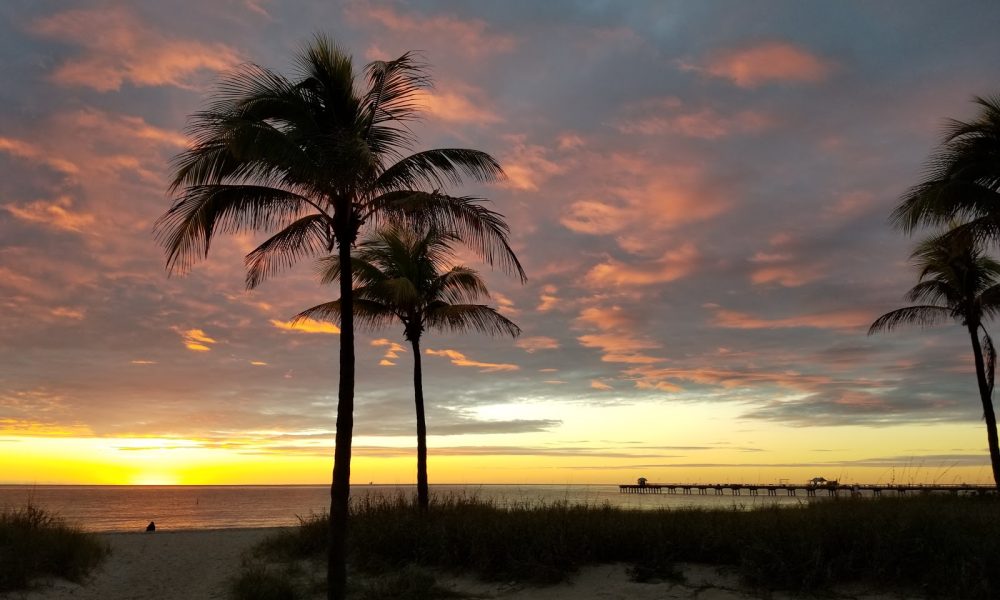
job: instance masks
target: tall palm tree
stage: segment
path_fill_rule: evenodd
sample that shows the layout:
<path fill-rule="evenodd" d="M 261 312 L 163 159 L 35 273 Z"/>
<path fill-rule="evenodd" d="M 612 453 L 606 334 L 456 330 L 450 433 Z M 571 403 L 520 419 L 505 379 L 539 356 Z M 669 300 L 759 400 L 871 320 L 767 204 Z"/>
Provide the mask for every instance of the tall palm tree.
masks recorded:
<path fill-rule="evenodd" d="M 968 231 L 943 235 L 929 239 L 920 244 L 911 257 L 920 271 L 919 282 L 906 294 L 909 301 L 922 303 L 892 311 L 881 316 L 870 326 L 869 335 L 882 331 L 890 331 L 899 325 L 912 324 L 926 326 L 954 320 L 965 326 L 971 340 L 978 388 L 987 430 L 988 445 L 995 484 L 1000 488 L 1000 453 L 995 412 L 992 401 L 996 354 L 992 341 L 983 324 L 983 319 L 1000 314 L 1000 264 L 987 256 Z"/>
<path fill-rule="evenodd" d="M 429 329 L 456 331 L 475 330 L 485 334 L 518 336 L 521 328 L 492 307 L 474 302 L 490 297 L 485 283 L 477 272 L 464 266 L 452 266 L 452 244 L 459 240 L 458 236 L 432 228 L 419 232 L 397 228 L 386 228 L 359 244 L 352 257 L 354 280 L 354 313 L 359 322 L 375 330 L 397 320 L 403 325 L 404 338 L 411 344 L 414 360 L 414 394 L 417 428 L 417 469 L 418 505 L 425 511 L 429 504 L 425 408 L 423 395 L 420 344 L 423 333 Z M 298 320 L 310 318 L 341 322 L 343 308 L 341 299 L 309 308 L 296 316 Z M 321 259 L 321 281 L 326 284 L 338 281 L 342 272 L 339 255 Z"/>
<path fill-rule="evenodd" d="M 486 208 L 480 199 L 448 195 L 440 190 L 468 179 L 492 183 L 505 177 L 497 161 L 482 151 L 449 148 L 409 153 L 415 141 L 407 125 L 419 116 L 418 93 L 430 83 L 423 66 L 409 52 L 395 60 L 373 62 L 357 77 L 350 57 L 324 36 L 317 36 L 296 56 L 298 69 L 294 79 L 252 63 L 237 68 L 221 84 L 206 109 L 194 115 L 190 128 L 192 146 L 175 159 L 171 189 L 178 197 L 156 226 L 156 235 L 166 249 L 168 271 L 185 268 L 207 254 L 215 233 L 276 232 L 246 257 L 248 289 L 304 257 L 339 252 L 343 305 L 335 452 L 331 491 L 328 598 L 343 599 L 346 585 L 345 543 L 347 528 L 354 398 L 355 364 L 350 249 L 363 225 L 402 221 L 416 227 L 441 226 L 454 231 L 488 262 L 524 278 L 524 273 L 508 242 L 509 230 L 502 216 Z"/>
<path fill-rule="evenodd" d="M 1000 242 L 1000 96 L 973 98 L 980 109 L 978 116 L 970 121 L 949 120 L 942 143 L 927 163 L 925 179 L 906 193 L 892 214 L 891 221 L 908 234 L 920 226 L 941 226 L 957 219 L 965 223 L 958 231 L 971 231 L 978 237 L 986 237 Z"/>

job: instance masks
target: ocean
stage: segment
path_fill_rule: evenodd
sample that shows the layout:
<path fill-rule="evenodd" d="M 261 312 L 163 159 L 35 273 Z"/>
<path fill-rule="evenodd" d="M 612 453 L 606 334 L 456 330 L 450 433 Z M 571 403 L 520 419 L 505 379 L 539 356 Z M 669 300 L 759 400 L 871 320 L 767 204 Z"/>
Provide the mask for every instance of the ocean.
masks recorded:
<path fill-rule="evenodd" d="M 329 485 L 257 486 L 54 486 L 44 485 L 22 486 L 0 486 L 0 509 L 21 507 L 30 502 L 55 513 L 67 521 L 89 531 L 102 532 L 143 531 L 149 521 L 155 521 L 159 530 L 280 527 L 297 524 L 299 516 L 325 512 L 329 506 Z M 800 504 L 808 501 L 804 496 L 793 497 L 644 494 L 620 494 L 617 485 L 431 485 L 431 496 L 456 494 L 495 501 L 503 505 L 567 502 L 572 504 L 609 505 L 633 509 L 696 507 L 713 508 L 749 508 L 775 504 Z M 352 489 L 352 500 L 371 495 L 394 496 L 415 496 L 415 486 L 377 485 L 354 485 Z"/>

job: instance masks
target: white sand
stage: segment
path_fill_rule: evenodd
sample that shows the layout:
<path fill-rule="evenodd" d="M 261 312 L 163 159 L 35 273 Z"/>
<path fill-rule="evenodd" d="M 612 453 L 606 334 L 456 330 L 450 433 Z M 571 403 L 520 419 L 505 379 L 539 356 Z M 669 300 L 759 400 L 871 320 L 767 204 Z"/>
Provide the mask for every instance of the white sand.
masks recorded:
<path fill-rule="evenodd" d="M 245 551 L 276 530 L 272 529 L 228 529 L 172 532 L 100 534 L 111 545 L 112 555 L 82 585 L 60 581 L 41 582 L 33 591 L 8 594 L 2 598 L 14 600 L 194 600 L 227 598 L 227 580 L 237 574 Z M 700 565 L 680 565 L 684 582 L 637 583 L 629 580 L 626 565 L 601 565 L 584 569 L 565 583 L 544 587 L 479 582 L 475 579 L 445 576 L 438 577 L 441 585 L 483 599 L 512 600 L 749 600 L 765 597 L 775 600 L 797 600 L 800 596 L 778 593 L 763 596 L 746 589 L 727 569 Z M 871 593 L 858 589 L 835 590 L 827 597 L 856 600 L 884 600 L 901 598 L 905 596 Z"/>

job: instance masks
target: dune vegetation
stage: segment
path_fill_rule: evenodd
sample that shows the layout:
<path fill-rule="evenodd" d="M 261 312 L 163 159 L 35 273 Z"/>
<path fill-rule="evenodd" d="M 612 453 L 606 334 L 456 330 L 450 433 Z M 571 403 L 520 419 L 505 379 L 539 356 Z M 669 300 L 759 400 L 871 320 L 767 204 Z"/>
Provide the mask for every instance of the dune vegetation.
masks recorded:
<path fill-rule="evenodd" d="M 502 506 L 493 501 L 461 496 L 432 498 L 431 510 L 424 513 L 412 499 L 373 497 L 352 505 L 352 527 L 347 546 L 355 596 L 365 597 L 373 574 L 396 573 L 398 588 L 413 591 L 397 598 L 434 598 L 446 592 L 435 585 L 435 574 L 467 573 L 488 580 L 542 585 L 560 582 L 586 566 L 609 563 L 624 563 L 635 581 L 669 580 L 683 577 L 679 564 L 692 562 L 731 568 L 750 589 L 819 593 L 843 585 L 860 585 L 876 590 L 912 591 L 916 595 L 973 599 L 995 598 L 1000 591 L 1000 507 L 997 497 L 958 497 L 945 494 L 904 498 L 840 498 L 802 503 L 799 507 L 769 507 L 750 510 L 689 509 L 637 510 L 608 506 L 556 504 Z M 323 558 L 326 548 L 326 515 L 303 518 L 301 525 L 270 538 L 255 549 L 233 590 L 264 588 L 245 585 L 248 579 L 281 586 L 286 595 L 271 596 L 235 593 L 235 599 L 310 598 L 322 585 L 308 565 Z"/>
<path fill-rule="evenodd" d="M 0 592 L 26 588 L 36 579 L 46 577 L 58 577 L 72 581 L 80 581 L 109 554 L 110 549 L 95 536 L 69 525 L 52 513 L 29 503 L 23 507 L 0 510 Z"/>

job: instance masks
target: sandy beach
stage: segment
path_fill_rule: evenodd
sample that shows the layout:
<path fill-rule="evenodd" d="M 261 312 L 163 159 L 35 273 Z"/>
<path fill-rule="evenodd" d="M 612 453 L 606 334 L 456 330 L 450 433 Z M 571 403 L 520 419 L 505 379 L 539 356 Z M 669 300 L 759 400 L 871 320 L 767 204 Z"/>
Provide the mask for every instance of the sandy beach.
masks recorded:
<path fill-rule="evenodd" d="M 43 582 L 31 592 L 16 592 L 3 597 L 15 600 L 156 600 L 217 599 L 226 597 L 226 580 L 238 572 L 243 553 L 276 529 L 252 529 L 198 530 L 188 531 L 158 531 L 154 533 L 107 533 L 98 535 L 111 546 L 112 553 L 84 584 L 59 581 Z"/>
<path fill-rule="evenodd" d="M 261 528 L 142 533 L 106 533 L 99 536 L 111 545 L 112 555 L 82 585 L 58 580 L 40 582 L 34 590 L 8 594 L 2 598 L 13 600 L 164 600 L 219 599 L 227 597 L 227 580 L 238 572 L 244 552 L 276 530 Z M 467 577 L 439 576 L 441 586 L 477 598 L 512 600 L 659 600 L 682 599 L 713 600 L 748 600 L 765 597 L 775 600 L 795 600 L 801 596 L 780 593 L 765 595 L 746 589 L 737 578 L 722 568 L 686 564 L 678 565 L 683 577 L 682 581 L 634 582 L 628 578 L 626 564 L 592 566 L 582 570 L 566 582 L 546 587 L 538 587 L 508 583 L 486 583 Z M 827 597 L 857 600 L 882 600 L 916 597 L 869 593 L 864 590 L 844 588 Z"/>

